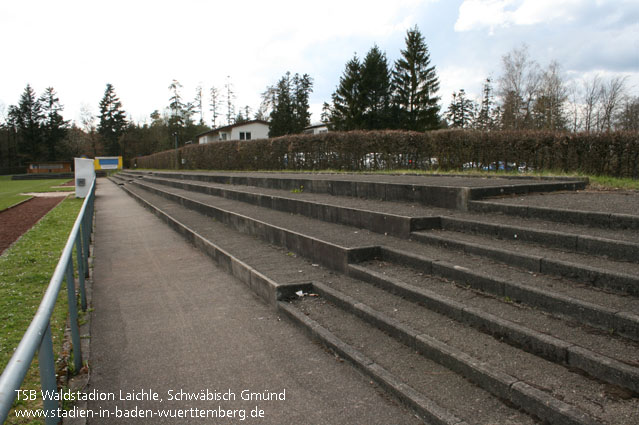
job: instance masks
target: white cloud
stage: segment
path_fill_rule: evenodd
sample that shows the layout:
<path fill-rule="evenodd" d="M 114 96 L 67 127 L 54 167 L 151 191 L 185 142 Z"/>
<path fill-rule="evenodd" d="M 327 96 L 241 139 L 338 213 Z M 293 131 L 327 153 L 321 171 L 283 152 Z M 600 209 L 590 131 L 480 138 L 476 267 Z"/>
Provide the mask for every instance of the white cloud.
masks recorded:
<path fill-rule="evenodd" d="M 583 2 L 582 0 L 475 0 L 466 0 L 460 5 L 459 15 L 454 27 L 457 32 L 485 29 L 489 29 L 491 33 L 498 27 L 507 27 L 513 25 L 533 25 L 561 19 L 569 21 L 574 19 L 574 14 Z"/>

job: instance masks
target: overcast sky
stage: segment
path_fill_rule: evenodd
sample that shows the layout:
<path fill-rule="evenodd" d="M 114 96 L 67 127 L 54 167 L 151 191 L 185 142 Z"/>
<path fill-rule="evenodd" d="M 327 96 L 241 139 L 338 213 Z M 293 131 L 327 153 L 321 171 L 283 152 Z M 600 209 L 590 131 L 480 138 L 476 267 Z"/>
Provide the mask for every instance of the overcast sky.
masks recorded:
<path fill-rule="evenodd" d="M 274 84 L 287 71 L 310 74 L 314 81 L 314 92 L 311 97 L 313 121 L 318 121 L 322 103 L 330 100 L 346 63 L 355 53 L 362 58 L 375 43 L 386 52 L 390 64 L 399 57 L 407 28 L 417 25 L 424 35 L 441 83 L 440 94 L 444 108 L 450 101 L 451 93 L 463 88 L 471 95 L 479 97 L 482 81 L 488 76 L 498 77 L 501 71 L 501 56 L 526 42 L 531 56 L 544 68 L 552 59 L 560 64 L 567 80 L 577 81 L 595 74 L 627 76 L 627 84 L 633 94 L 639 95 L 639 0 L 325 0 L 311 3 L 300 0 L 221 1 L 183 0 L 179 1 L 7 0 L 0 3 L 0 36 L 2 48 L 0 64 L 0 119 L 10 105 L 17 103 L 28 82 L 39 95 L 50 85 L 56 90 L 63 105 L 65 119 L 78 120 L 81 107 L 86 104 L 96 115 L 107 82 L 113 84 L 126 112 L 135 121 L 145 121 L 153 110 L 166 108 L 169 97 L 168 87 L 173 78 L 182 83 L 185 100 L 193 100 L 197 84 L 204 86 L 206 103 L 210 86 L 222 88 L 229 75 L 236 93 L 236 107 L 249 106 L 255 111 L 266 86 Z"/>

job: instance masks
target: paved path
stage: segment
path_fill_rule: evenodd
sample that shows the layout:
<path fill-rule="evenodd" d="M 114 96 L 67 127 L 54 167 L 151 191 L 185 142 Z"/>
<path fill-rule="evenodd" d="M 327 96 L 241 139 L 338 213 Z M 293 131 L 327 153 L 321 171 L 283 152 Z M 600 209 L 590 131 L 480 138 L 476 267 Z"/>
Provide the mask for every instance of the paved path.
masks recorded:
<path fill-rule="evenodd" d="M 99 179 L 97 192 L 91 357 L 91 377 L 87 392 L 116 400 L 91 401 L 87 407 L 95 412 L 88 424 L 160 424 L 164 423 L 275 424 L 407 424 L 419 422 L 411 413 L 388 398 L 348 364 L 340 361 L 313 342 L 292 324 L 279 316 L 240 282 L 217 267 L 205 256 L 107 179 Z M 209 396 L 234 396 L 236 401 L 170 401 L 170 391 L 175 394 L 181 391 Z M 285 393 L 285 400 L 257 401 L 242 401 L 243 390 L 254 393 Z M 114 418 L 115 414 L 135 413 L 136 407 L 156 416 L 149 418 Z M 263 411 L 263 419 L 251 419 L 251 412 L 256 406 Z M 167 414 L 184 414 L 183 418 L 158 418 L 161 409 Z M 123 396 L 130 392 L 145 400 L 120 400 L 121 392 Z M 149 390 L 157 393 L 161 401 L 148 401 Z M 100 409 L 109 411 L 110 417 L 98 418 Z M 225 417 L 221 419 L 210 418 L 225 409 Z M 195 416 L 209 415 L 208 419 Z"/>

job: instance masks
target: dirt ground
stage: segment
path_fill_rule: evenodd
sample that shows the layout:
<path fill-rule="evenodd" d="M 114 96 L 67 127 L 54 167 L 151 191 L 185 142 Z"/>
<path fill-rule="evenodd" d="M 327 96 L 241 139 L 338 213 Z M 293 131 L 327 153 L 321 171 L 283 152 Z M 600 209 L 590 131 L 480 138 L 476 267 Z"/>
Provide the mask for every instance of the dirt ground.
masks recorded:
<path fill-rule="evenodd" d="M 64 196 L 58 196 L 54 197 L 35 197 L 16 206 L 7 209 L 0 212 L 0 255 L 24 233 L 28 230 L 45 215 L 65 198 Z"/>

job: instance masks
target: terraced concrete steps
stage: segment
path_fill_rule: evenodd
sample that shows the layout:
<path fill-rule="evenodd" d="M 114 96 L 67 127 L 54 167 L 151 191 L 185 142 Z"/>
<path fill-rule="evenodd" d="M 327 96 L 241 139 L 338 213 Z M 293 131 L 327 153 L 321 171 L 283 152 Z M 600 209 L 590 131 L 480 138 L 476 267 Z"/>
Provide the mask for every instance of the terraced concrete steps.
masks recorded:
<path fill-rule="evenodd" d="M 441 229 L 462 232 L 469 232 L 494 236 L 507 240 L 516 240 L 524 242 L 530 242 L 580 253 L 603 255 L 615 259 L 631 261 L 639 261 L 639 243 L 603 237 L 595 237 L 583 234 L 591 229 L 580 229 L 572 228 L 582 233 L 551 230 L 546 230 L 537 228 L 525 227 L 521 225 L 507 225 L 496 221 L 494 216 L 481 216 L 474 219 L 467 218 L 463 219 L 451 217 L 441 217 Z M 608 232 L 612 237 L 616 236 L 615 232 Z M 639 233 L 635 233 L 635 238 L 639 241 Z M 624 232 L 625 237 L 632 236 Z"/>
<path fill-rule="evenodd" d="M 304 298 L 293 303 L 287 310 L 284 305 L 281 309 L 304 326 L 318 338 L 324 342 L 332 345 L 339 355 L 355 361 L 363 372 L 371 375 L 377 372 L 382 375 L 380 380 L 391 381 L 386 386 L 391 391 L 417 393 L 420 398 L 427 398 L 429 405 L 437 407 L 428 410 L 443 413 L 422 415 L 432 423 L 468 423 L 478 424 L 483 423 L 528 424 L 537 423 L 535 419 L 504 403 L 498 398 L 437 362 L 419 354 L 414 349 L 394 339 L 358 317 L 343 310 L 319 298 Z M 340 341 L 335 344 L 331 344 L 330 339 Z"/>
<path fill-rule="evenodd" d="M 598 250 L 599 253 L 607 253 L 606 257 L 593 256 L 588 254 L 562 250 L 557 248 L 549 248 L 544 245 L 522 242 L 516 239 L 503 239 L 490 235 L 451 230 L 416 231 L 411 233 L 411 238 L 424 243 L 463 251 L 471 254 L 478 255 L 528 270 L 532 272 L 563 276 L 574 278 L 600 288 L 627 294 L 639 295 L 639 262 L 615 260 L 614 250 Z M 614 243 L 619 252 L 625 252 L 622 257 L 634 257 L 631 251 L 623 251 L 622 244 L 618 242 Z"/>
<path fill-rule="evenodd" d="M 429 423 L 532 423 L 540 420 L 553 423 L 630 423 L 639 421 L 639 402 L 636 396 L 639 356 L 635 340 L 637 301 L 634 296 L 606 293 L 573 280 L 535 274 L 483 257 L 314 219 L 200 192 L 195 192 L 124 175 L 123 187 L 255 291 L 373 379 L 411 407 Z M 595 328 L 607 328 L 611 321 L 623 332 L 600 332 Z M 300 290 L 313 295 L 297 299 L 295 293 Z"/>
<path fill-rule="evenodd" d="M 314 290 L 334 305 L 366 322 L 370 323 L 425 357 L 461 375 L 495 396 L 515 403 L 528 412 L 548 421 L 561 421 L 565 423 L 587 423 L 591 421 L 588 415 L 573 407 L 577 405 L 585 407 L 591 397 L 596 397 L 600 389 L 594 388 L 589 380 L 562 367 L 511 347 L 489 336 L 478 334 L 471 328 L 457 322 L 451 322 L 447 317 L 425 310 L 420 306 L 398 298 L 390 298 L 382 291 L 366 287 L 364 291 L 360 290 L 361 283 L 342 281 L 332 282 L 330 286 L 319 283 L 314 283 Z M 591 388 L 589 395 L 581 391 L 578 396 L 566 389 L 567 382 L 571 388 Z M 312 316 L 321 321 L 327 321 L 323 314 L 329 314 L 333 321 L 335 314 L 323 310 Z M 537 388 L 544 388 L 556 394 L 562 393 L 563 401 Z M 599 406 L 593 405 L 588 410 L 597 410 Z M 548 406 L 547 411 L 539 406 Z"/>
<path fill-rule="evenodd" d="M 346 249 L 364 246 L 381 245 L 393 246 L 407 252 L 418 253 L 418 256 L 403 255 L 401 260 L 415 263 L 427 273 L 434 273 L 483 291 L 537 307 L 554 314 L 559 314 L 631 338 L 638 338 L 639 318 L 633 312 L 638 310 L 639 302 L 635 299 L 608 294 L 603 298 L 600 292 L 569 280 L 561 280 L 533 274 L 488 261 L 479 261 L 475 257 L 401 241 L 381 237 L 351 228 L 330 226 L 322 223 L 315 223 L 311 220 L 262 209 L 251 208 L 240 203 L 226 200 L 215 205 L 211 203 L 213 198 L 200 194 L 136 182 L 136 184 L 180 202 L 235 226 L 238 230 L 260 235 L 270 242 L 282 245 L 327 266 L 343 271 L 352 253 Z M 337 244 L 345 249 L 334 249 Z M 241 214 L 233 213 L 228 209 L 233 209 Z M 326 255 L 332 251 L 339 255 Z"/>
<path fill-rule="evenodd" d="M 624 229 L 639 230 L 639 216 L 637 215 L 591 211 L 574 209 L 541 207 L 522 205 L 515 205 L 497 200 L 487 200 L 483 201 L 469 201 L 469 211 L 484 213 L 498 213 L 527 218 L 532 218 L 553 221 L 562 223 L 581 224 L 590 226 L 617 229 Z"/>
<path fill-rule="evenodd" d="M 307 191 L 315 193 L 327 193 L 332 195 L 370 198 L 388 201 L 406 201 L 446 208 L 467 209 L 469 201 L 497 195 L 583 189 L 587 184 L 587 179 L 499 179 L 482 179 L 460 176 L 386 175 L 378 175 L 372 176 L 364 174 L 350 175 L 331 174 L 257 173 L 209 173 L 187 172 L 182 173 L 168 172 L 142 172 L 128 171 L 132 174 L 139 175 L 152 174 L 172 178 L 290 190 L 298 190 L 302 188 Z"/>
<path fill-rule="evenodd" d="M 423 229 L 440 227 L 439 218 L 434 215 L 438 209 L 415 208 L 415 205 L 406 205 L 399 211 L 392 205 L 382 209 L 378 201 L 359 200 L 357 208 L 349 207 L 332 202 L 337 198 L 331 195 L 317 195 L 309 196 L 300 192 L 296 193 L 275 189 L 254 188 L 243 186 L 196 182 L 187 180 L 162 178 L 153 176 L 139 176 L 123 174 L 133 179 L 142 177 L 145 182 L 163 185 L 186 190 L 225 198 L 290 213 L 298 214 L 324 221 L 361 227 L 382 234 L 386 233 L 407 238 L 412 231 Z"/>
<path fill-rule="evenodd" d="M 434 276 L 426 276 L 413 269 L 398 264 L 377 260 L 365 263 L 349 265 L 348 275 L 377 286 L 388 292 L 420 304 L 430 310 L 460 322 L 465 323 L 500 340 L 556 363 L 579 369 L 601 380 L 639 392 L 639 345 L 622 338 L 612 338 L 608 335 L 596 335 L 586 329 L 528 308 L 476 293 Z"/>
<path fill-rule="evenodd" d="M 477 289 L 532 305 L 554 313 L 558 312 L 602 329 L 611 330 L 632 338 L 637 338 L 639 334 L 639 317 L 633 314 L 639 307 L 637 300 L 609 295 L 602 299 L 600 292 L 583 286 L 583 284 L 567 280 L 559 280 L 522 271 L 490 261 L 479 261 L 471 255 L 460 256 L 457 252 L 433 248 L 380 236 L 360 230 L 332 225 L 263 208 L 259 208 L 227 199 L 217 199 L 209 195 L 135 180 L 134 184 L 188 205 L 225 222 L 241 221 L 240 231 L 259 233 L 272 243 L 283 244 L 292 250 L 338 270 L 344 270 L 348 254 L 344 252 L 338 256 L 325 255 L 326 250 L 330 250 L 331 246 L 338 245 L 348 248 L 375 245 L 393 246 L 408 252 L 419 253 L 428 260 L 421 265 L 430 269 L 434 260 L 436 270 L 448 278 L 460 281 Z M 253 222 L 258 222 L 259 229 L 249 229 Z"/>
<path fill-rule="evenodd" d="M 580 226 L 564 226 L 533 219 L 528 220 L 514 219 L 498 214 L 488 214 L 476 215 L 436 208 L 426 207 L 413 203 L 381 202 L 374 197 L 370 200 L 363 198 L 344 198 L 340 196 L 311 194 L 298 191 L 294 193 L 284 190 L 222 184 L 181 179 L 179 174 L 171 178 L 142 174 L 123 174 L 135 178 L 143 178 L 145 181 L 223 197 L 292 213 L 310 216 L 317 219 L 368 228 L 372 231 L 391 234 L 401 237 L 407 237 L 409 231 L 416 231 L 422 229 L 437 229 L 478 232 L 502 237 L 506 239 L 530 240 L 534 242 L 557 246 L 561 248 L 595 254 L 616 249 L 617 252 L 607 253 L 608 256 L 620 255 L 622 259 L 636 259 L 635 251 L 639 245 L 639 233 L 629 233 L 625 231 L 603 230 L 595 231 L 596 237 L 592 237 L 593 229 Z"/>

